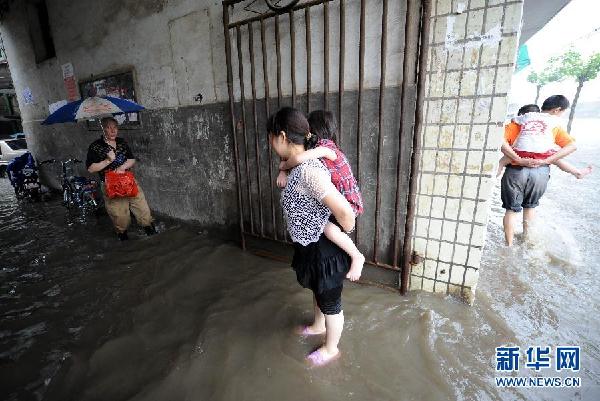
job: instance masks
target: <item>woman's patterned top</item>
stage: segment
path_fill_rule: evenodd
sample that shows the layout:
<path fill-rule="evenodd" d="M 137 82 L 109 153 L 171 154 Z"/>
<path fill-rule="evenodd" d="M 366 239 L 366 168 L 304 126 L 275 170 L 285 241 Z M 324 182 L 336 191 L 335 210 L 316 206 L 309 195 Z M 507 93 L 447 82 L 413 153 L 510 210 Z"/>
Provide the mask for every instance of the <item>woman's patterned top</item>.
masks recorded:
<path fill-rule="evenodd" d="M 280 200 L 287 226 L 288 231 L 293 242 L 298 243 L 304 246 L 318 241 L 331 214 L 330 210 L 321 202 L 325 196 L 336 189 L 332 183 L 329 171 L 319 160 L 309 160 L 290 170 L 287 183 L 281 194 Z"/>

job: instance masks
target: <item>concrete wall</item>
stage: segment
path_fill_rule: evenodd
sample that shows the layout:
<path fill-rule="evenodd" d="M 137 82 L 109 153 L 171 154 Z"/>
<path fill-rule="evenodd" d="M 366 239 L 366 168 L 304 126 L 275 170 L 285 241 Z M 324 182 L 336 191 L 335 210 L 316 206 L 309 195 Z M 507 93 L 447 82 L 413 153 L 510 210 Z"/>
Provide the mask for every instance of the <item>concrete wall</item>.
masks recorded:
<path fill-rule="evenodd" d="M 423 146 L 417 203 L 418 207 L 413 243 L 416 251 L 425 257 L 424 262 L 414 267 L 409 288 L 459 295 L 472 303 L 479 274 L 480 259 L 485 237 L 489 202 L 503 134 L 503 124 L 507 107 L 507 96 L 515 60 L 522 13 L 522 1 L 487 0 L 453 1 L 440 0 L 434 2 L 425 105 L 425 126 L 422 134 Z"/>
<path fill-rule="evenodd" d="M 115 72 L 133 70 L 137 100 L 149 110 L 142 115 L 142 128 L 138 130 L 121 130 L 121 135 L 129 141 L 140 158 L 136 172 L 153 209 L 180 218 L 193 219 L 205 224 L 235 225 L 237 217 L 234 165 L 232 159 L 231 139 L 222 19 L 222 5 L 220 0 L 89 1 L 47 0 L 50 24 L 57 57 L 36 64 L 26 18 L 26 2 L 14 2 L 2 23 L 1 30 L 23 115 L 24 131 L 29 134 L 30 146 L 37 159 L 76 157 L 83 159 L 88 144 L 100 134 L 96 131 L 89 131 L 83 123 L 44 127 L 39 124 L 48 114 L 48 105 L 67 97 L 60 65 L 72 63 L 77 81 Z M 404 1 L 390 1 L 388 55 L 389 61 L 386 86 L 397 86 L 401 81 Z M 346 58 L 345 87 L 350 98 L 358 86 L 358 48 L 360 0 L 348 0 L 346 4 Z M 369 1 L 366 9 L 367 35 L 365 89 L 379 87 L 379 41 L 381 6 L 378 1 Z M 311 12 L 312 60 L 312 84 L 310 89 L 313 94 L 323 91 L 323 10 L 319 7 Z M 330 4 L 330 91 L 337 90 L 339 10 L 337 1 Z M 296 13 L 296 71 L 298 94 L 306 92 L 305 32 L 302 13 Z M 281 17 L 282 96 L 291 94 L 289 17 L 285 14 Z M 269 68 L 270 98 L 277 97 L 274 26 L 271 20 L 266 27 L 267 56 Z M 231 22 L 256 14 L 245 10 L 243 5 L 237 5 L 231 10 Z M 236 37 L 232 34 L 234 78 L 238 74 Z M 244 70 L 246 97 L 250 95 L 250 68 Z M 236 100 L 240 99 L 239 79 L 234 79 L 234 92 Z M 255 50 L 260 47 L 258 24 L 255 24 Z M 242 47 L 247 59 L 248 36 L 242 35 Z M 257 98 L 265 98 L 263 86 L 257 84 Z M 262 63 L 257 59 L 256 77 L 262 77 Z M 258 1 L 252 8 L 265 12 L 265 5 Z M 346 110 L 348 122 L 355 118 L 355 110 Z M 25 101 L 24 90 L 32 93 L 33 101 Z M 193 99 L 199 93 L 203 95 L 202 105 Z M 186 208 L 181 205 L 199 205 L 203 207 Z M 213 205 L 228 205 L 224 209 Z"/>
<path fill-rule="evenodd" d="M 2 22 L 2 33 L 22 113 L 24 130 L 29 136 L 30 146 L 37 159 L 77 157 L 84 160 L 88 144 L 99 136 L 99 131 L 89 131 L 84 123 L 41 126 L 40 122 L 48 115 L 48 104 L 67 98 L 61 68 L 61 64 L 72 63 L 77 81 L 117 71 L 134 70 L 136 99 L 149 110 L 142 115 L 142 129 L 121 130 L 121 135 L 129 141 L 138 159 L 136 173 L 153 210 L 179 218 L 192 219 L 209 226 L 234 226 L 237 219 L 234 166 L 232 161 L 230 119 L 224 102 L 227 98 L 223 36 L 220 1 L 167 0 L 145 1 L 81 1 L 55 0 L 47 2 L 50 23 L 57 57 L 36 64 L 27 24 L 25 2 L 13 2 L 8 15 Z M 24 89 L 31 92 L 34 101 L 28 102 L 23 96 Z M 205 97 L 201 105 L 193 99 L 199 92 Z"/>

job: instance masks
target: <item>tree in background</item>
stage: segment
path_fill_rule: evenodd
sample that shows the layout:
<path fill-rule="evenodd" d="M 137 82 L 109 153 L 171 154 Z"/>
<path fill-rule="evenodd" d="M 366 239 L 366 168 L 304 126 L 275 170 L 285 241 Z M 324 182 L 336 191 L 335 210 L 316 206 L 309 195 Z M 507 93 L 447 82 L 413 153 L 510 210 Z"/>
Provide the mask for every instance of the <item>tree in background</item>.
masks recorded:
<path fill-rule="evenodd" d="M 541 88 L 547 84 L 555 81 L 559 80 L 559 76 L 551 69 L 547 69 L 540 72 L 532 71 L 527 77 L 527 81 L 535 85 L 536 85 L 536 93 L 535 104 L 538 104 Z"/>
<path fill-rule="evenodd" d="M 550 70 L 556 74 L 556 80 L 560 80 L 568 78 L 573 78 L 578 84 L 574 98 L 572 102 L 567 129 L 570 132 L 573 119 L 580 92 L 585 82 L 595 79 L 600 71 L 600 53 L 596 53 L 584 60 L 579 52 L 571 49 L 560 56 L 551 58 L 549 61 Z"/>

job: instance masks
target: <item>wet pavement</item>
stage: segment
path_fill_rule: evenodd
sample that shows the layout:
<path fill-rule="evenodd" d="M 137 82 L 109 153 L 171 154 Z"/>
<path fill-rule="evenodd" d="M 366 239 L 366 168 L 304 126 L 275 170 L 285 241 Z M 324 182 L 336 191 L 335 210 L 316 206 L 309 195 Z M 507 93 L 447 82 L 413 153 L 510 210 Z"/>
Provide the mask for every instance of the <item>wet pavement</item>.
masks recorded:
<path fill-rule="evenodd" d="M 489 400 L 600 400 L 600 285 L 595 275 L 600 256 L 599 167 L 595 173 L 581 182 L 553 168 L 550 186 L 540 208 L 534 239 L 526 245 L 518 238 L 514 249 L 503 247 L 499 201 L 493 204 L 475 306 L 468 306 L 450 297 L 415 292 L 406 297 L 382 289 L 347 283 L 343 296 L 346 324 L 340 347 L 343 357 L 327 368 L 309 369 L 302 358 L 319 344 L 320 339 L 295 336 L 292 328 L 310 318 L 311 294 L 297 285 L 293 271 L 285 264 L 242 252 L 234 243 L 217 242 L 191 225 L 172 221 L 161 222 L 159 236 L 145 237 L 134 229 L 129 242 L 116 242 L 107 217 L 80 219 L 67 213 L 57 200 L 38 204 L 16 203 L 7 179 L 0 180 L 0 236 L 2 243 L 0 269 L 0 400 L 15 400 Z M 510 374 L 496 372 L 495 347 L 506 345 L 522 347 L 581 345 L 581 371 L 574 373 L 522 368 L 512 376 L 581 377 L 581 387 L 556 389 L 498 388 L 493 378 Z M 600 140 L 583 135 L 578 139 L 580 150 L 570 159 L 580 166 L 595 162 L 600 152 Z M 574 128 L 584 130 L 584 121 Z"/>

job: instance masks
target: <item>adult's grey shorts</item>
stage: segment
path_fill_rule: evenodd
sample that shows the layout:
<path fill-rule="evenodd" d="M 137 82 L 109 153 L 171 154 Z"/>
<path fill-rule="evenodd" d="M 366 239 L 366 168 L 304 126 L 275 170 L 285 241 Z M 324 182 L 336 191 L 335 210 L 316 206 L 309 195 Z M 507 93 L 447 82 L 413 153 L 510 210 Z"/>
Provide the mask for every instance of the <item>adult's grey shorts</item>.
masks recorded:
<path fill-rule="evenodd" d="M 515 212 L 519 212 L 524 208 L 534 208 L 539 205 L 539 201 L 545 192 L 550 176 L 550 166 L 543 166 L 535 168 L 508 165 L 501 180 L 501 191 L 502 207 Z"/>

